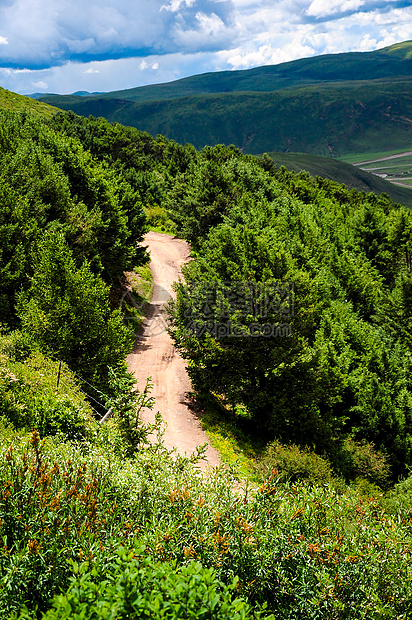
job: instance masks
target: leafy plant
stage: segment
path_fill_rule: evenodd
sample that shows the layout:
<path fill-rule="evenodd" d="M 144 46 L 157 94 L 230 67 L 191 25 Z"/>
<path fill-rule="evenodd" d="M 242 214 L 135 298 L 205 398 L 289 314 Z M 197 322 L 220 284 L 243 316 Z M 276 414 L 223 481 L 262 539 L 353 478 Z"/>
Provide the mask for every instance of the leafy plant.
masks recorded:
<path fill-rule="evenodd" d="M 246 601 L 236 596 L 237 578 L 229 586 L 221 582 L 213 569 L 206 569 L 199 562 L 191 561 L 185 566 L 180 566 L 175 562 L 170 564 L 157 562 L 143 553 L 144 549 L 139 552 L 127 553 L 125 549 L 120 549 L 117 557 L 104 566 L 104 576 L 100 573 L 99 566 L 73 563 L 73 576 L 67 594 L 55 597 L 52 609 L 43 616 L 44 620 L 63 620 L 126 619 L 133 620 L 163 618 L 169 620 L 243 620 L 260 617 L 260 614 L 254 615 Z M 264 615 L 268 620 L 275 617 Z"/>
<path fill-rule="evenodd" d="M 295 445 L 284 446 L 276 440 L 269 445 L 264 454 L 256 463 L 255 470 L 261 480 L 264 480 L 271 476 L 277 477 L 280 481 L 289 481 L 292 483 L 303 481 L 314 484 L 331 483 L 334 477 L 333 471 L 328 460 L 323 458 L 307 448 L 302 449 Z"/>
<path fill-rule="evenodd" d="M 153 384 L 150 377 L 146 380 L 145 388 L 140 392 L 135 385 L 135 378 L 130 374 L 126 374 L 116 375 L 113 369 L 109 369 L 109 378 L 112 391 L 115 395 L 114 398 L 108 401 L 108 406 L 113 413 L 124 445 L 127 456 L 132 456 L 142 444 L 147 443 L 147 436 L 150 431 L 160 427 L 160 417 L 152 429 L 144 425 L 140 417 L 142 410 L 147 409 L 152 409 L 155 403 L 154 399 L 150 394 Z"/>

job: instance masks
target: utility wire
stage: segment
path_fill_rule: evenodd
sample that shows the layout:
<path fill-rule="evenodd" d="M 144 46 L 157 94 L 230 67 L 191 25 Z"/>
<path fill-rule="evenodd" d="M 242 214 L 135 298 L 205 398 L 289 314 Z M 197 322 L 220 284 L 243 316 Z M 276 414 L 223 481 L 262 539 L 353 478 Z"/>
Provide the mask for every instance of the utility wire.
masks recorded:
<path fill-rule="evenodd" d="M 107 405 L 101 402 L 89 394 L 88 392 L 71 380 L 71 378 L 64 373 L 65 368 L 66 368 L 83 383 L 87 385 L 91 388 L 98 394 L 102 396 L 105 400 L 109 400 L 109 397 L 70 368 L 65 361 L 61 370 L 59 382 L 65 386 L 66 388 L 78 390 L 86 396 L 88 400 L 91 400 L 104 410 L 105 410 L 105 414 L 99 411 L 89 402 L 90 407 L 97 415 L 101 420 L 106 415 Z M 60 364 L 61 360 L 50 354 L 48 356 L 56 362 Z"/>

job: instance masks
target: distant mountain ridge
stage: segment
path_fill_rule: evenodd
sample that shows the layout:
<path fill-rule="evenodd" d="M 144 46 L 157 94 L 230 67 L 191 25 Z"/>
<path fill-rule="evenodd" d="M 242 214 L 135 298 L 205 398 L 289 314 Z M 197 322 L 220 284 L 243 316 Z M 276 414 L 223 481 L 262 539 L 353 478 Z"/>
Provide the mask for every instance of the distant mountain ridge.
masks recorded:
<path fill-rule="evenodd" d="M 41 97 L 41 101 L 86 116 L 102 116 L 111 121 L 136 127 L 153 135 L 161 134 L 180 143 L 191 142 L 197 148 L 218 143 L 233 144 L 245 152 L 255 154 L 266 152 L 303 152 L 326 156 L 339 156 L 351 153 L 400 149 L 408 149 L 412 143 L 412 40 L 373 52 L 358 52 L 312 57 L 272 66 L 265 66 L 243 71 L 229 71 L 203 74 L 167 83 L 90 96 L 70 95 L 66 96 L 50 95 Z"/>
<path fill-rule="evenodd" d="M 275 65 L 267 65 L 245 70 L 212 72 L 192 76 L 169 82 L 103 93 L 88 93 L 91 96 L 107 99 L 118 99 L 137 102 L 160 101 L 199 94 L 211 94 L 235 92 L 269 92 L 294 86 L 324 82 L 381 79 L 408 76 L 412 75 L 412 41 L 395 45 L 372 52 L 354 52 L 324 55 L 301 59 Z M 89 96 L 86 90 L 68 95 L 42 95 L 46 97 L 62 97 L 68 98 Z"/>
<path fill-rule="evenodd" d="M 97 91 L 96 92 L 82 91 L 77 91 L 71 94 L 71 96 L 76 96 L 81 97 L 97 95 L 103 95 L 106 93 Z M 46 96 L 52 96 L 52 94 L 38 92 L 36 93 L 27 94 L 26 96 L 31 98 L 34 99 L 39 99 Z"/>

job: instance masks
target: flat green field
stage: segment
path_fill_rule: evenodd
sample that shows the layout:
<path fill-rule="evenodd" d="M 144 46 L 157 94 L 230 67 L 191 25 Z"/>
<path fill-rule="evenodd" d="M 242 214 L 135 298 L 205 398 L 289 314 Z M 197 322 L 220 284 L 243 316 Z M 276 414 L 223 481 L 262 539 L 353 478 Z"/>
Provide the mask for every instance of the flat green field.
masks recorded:
<path fill-rule="evenodd" d="M 404 179 L 400 179 L 392 180 L 391 182 L 394 184 L 399 184 L 406 185 L 412 187 L 412 178 L 406 178 Z"/>
<path fill-rule="evenodd" d="M 405 149 L 399 149 L 395 150 L 377 152 L 359 153 L 344 155 L 336 158 L 347 163 L 350 163 L 355 165 L 361 162 L 370 162 L 390 156 L 395 155 L 402 155 L 405 151 Z M 411 149 L 412 151 L 412 144 Z"/>
<path fill-rule="evenodd" d="M 348 163 L 350 159 L 352 164 L 367 172 L 371 173 L 384 179 L 392 183 L 412 186 L 412 151 L 396 151 L 394 152 L 370 153 L 365 160 L 365 154 L 359 154 L 348 156 L 341 159 Z"/>

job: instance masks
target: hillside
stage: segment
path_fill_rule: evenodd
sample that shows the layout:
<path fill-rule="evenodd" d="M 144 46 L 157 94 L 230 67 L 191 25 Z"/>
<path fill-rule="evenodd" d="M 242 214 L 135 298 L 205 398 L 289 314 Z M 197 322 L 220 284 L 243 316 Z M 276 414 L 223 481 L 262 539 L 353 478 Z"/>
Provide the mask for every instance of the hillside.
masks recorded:
<path fill-rule="evenodd" d="M 60 102 L 47 99 L 64 109 L 70 109 L 83 116 L 103 116 L 109 120 L 136 127 L 153 135 L 161 134 L 180 143 L 192 143 L 197 148 L 218 143 L 232 144 L 246 152 L 254 154 L 276 150 L 282 152 L 294 151 L 337 156 L 352 152 L 364 152 L 400 148 L 409 148 L 412 135 L 411 111 L 412 99 L 412 79 L 398 79 L 394 81 L 345 82 L 286 89 L 282 91 L 262 93 L 236 93 L 194 96 L 155 102 L 135 103 L 126 100 L 81 98 L 78 103 L 71 99 Z"/>
<path fill-rule="evenodd" d="M 411 41 L 374 52 L 328 55 L 242 71 L 210 73 L 168 83 L 109 93 L 97 97 L 45 95 L 42 100 L 58 107 L 83 115 L 103 116 L 109 120 L 132 126 L 155 135 L 159 133 L 180 143 L 190 142 L 198 148 L 216 143 L 233 144 L 247 153 L 257 153 L 273 151 L 286 152 L 290 151 L 339 156 L 349 153 L 408 148 L 411 142 L 412 74 Z"/>
<path fill-rule="evenodd" d="M 39 114 L 50 118 L 57 110 L 50 105 L 43 102 L 33 100 L 33 99 L 10 91 L 0 87 L 0 109 L 15 111 L 24 110 Z"/>
<path fill-rule="evenodd" d="M 210 94 L 236 92 L 268 92 L 301 85 L 335 81 L 364 80 L 410 76 L 412 72 L 412 42 L 406 42 L 373 52 L 363 52 L 332 54 L 301 59 L 276 65 L 263 66 L 245 70 L 212 72 L 193 76 L 166 83 L 150 85 L 129 89 L 100 93 L 77 92 L 67 96 L 53 95 L 43 95 L 44 100 L 52 97 L 57 101 L 70 100 L 74 102 L 86 96 L 102 99 L 117 99 L 137 102 L 158 101 L 199 94 Z"/>

